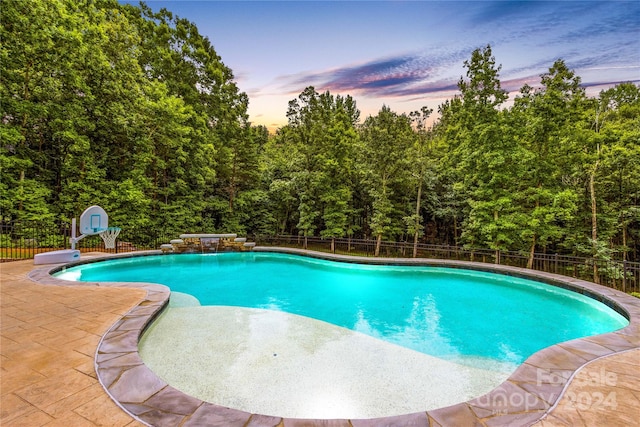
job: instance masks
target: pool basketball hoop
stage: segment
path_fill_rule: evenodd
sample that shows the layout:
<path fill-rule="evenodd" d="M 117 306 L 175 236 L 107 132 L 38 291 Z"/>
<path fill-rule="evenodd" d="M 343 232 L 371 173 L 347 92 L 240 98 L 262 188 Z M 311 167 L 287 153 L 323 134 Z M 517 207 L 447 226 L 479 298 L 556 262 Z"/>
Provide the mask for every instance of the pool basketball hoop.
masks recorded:
<path fill-rule="evenodd" d="M 81 235 L 76 237 L 76 219 L 72 218 L 72 235 L 70 239 L 71 245 L 74 250 L 76 243 L 85 237 L 98 234 L 103 239 L 106 249 L 110 249 L 115 248 L 115 240 L 122 229 L 108 226 L 108 216 L 102 207 L 94 205 L 85 210 L 80 217 L 79 226 Z"/>
<path fill-rule="evenodd" d="M 86 236 L 98 234 L 107 229 L 108 227 L 108 216 L 102 207 L 95 205 L 85 210 L 80 217 L 80 231 L 81 235 L 86 235 Z"/>
<path fill-rule="evenodd" d="M 115 241 L 121 230 L 120 228 L 116 227 L 108 227 L 107 229 L 100 232 L 99 234 L 103 241 L 105 245 L 105 249 L 111 249 L 115 248 Z"/>

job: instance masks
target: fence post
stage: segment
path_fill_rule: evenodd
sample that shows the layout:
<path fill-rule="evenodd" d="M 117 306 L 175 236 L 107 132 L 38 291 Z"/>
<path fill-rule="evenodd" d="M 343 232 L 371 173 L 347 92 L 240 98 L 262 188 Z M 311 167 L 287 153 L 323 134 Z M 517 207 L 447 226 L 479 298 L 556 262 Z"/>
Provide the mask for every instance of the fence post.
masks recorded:
<path fill-rule="evenodd" d="M 555 257 L 554 264 L 554 273 L 557 274 L 558 274 L 558 253 L 555 253 L 554 259 Z"/>
<path fill-rule="evenodd" d="M 622 291 L 625 292 L 626 292 L 626 273 L 627 267 L 626 265 L 627 261 L 625 260 L 623 260 L 622 277 Z"/>

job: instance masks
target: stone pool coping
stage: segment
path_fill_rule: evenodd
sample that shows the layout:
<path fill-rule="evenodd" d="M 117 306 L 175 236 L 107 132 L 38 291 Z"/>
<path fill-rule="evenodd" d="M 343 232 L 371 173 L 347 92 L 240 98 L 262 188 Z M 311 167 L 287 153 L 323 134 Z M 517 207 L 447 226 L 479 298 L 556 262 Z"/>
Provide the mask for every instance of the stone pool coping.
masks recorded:
<path fill-rule="evenodd" d="M 600 358 L 640 347 L 640 300 L 624 293 L 589 282 L 558 275 L 519 268 L 460 261 L 425 259 L 373 258 L 337 255 L 290 248 L 256 247 L 255 252 L 274 252 L 295 254 L 336 261 L 399 265 L 423 265 L 472 269 L 530 278 L 581 293 L 605 303 L 629 319 L 629 326 L 610 333 L 565 342 L 543 349 L 529 357 L 505 382 L 483 396 L 448 407 L 405 415 L 371 419 L 341 419 L 329 420 L 293 419 L 253 414 L 203 401 L 187 395 L 175 389 L 156 376 L 143 362 L 138 353 L 138 342 L 145 329 L 168 304 L 170 292 L 167 286 L 149 283 L 91 282 L 72 282 L 55 278 L 50 274 L 65 268 L 60 265 L 43 266 L 30 271 L 30 279 L 41 284 L 69 286 L 104 286 L 141 288 L 147 290 L 145 299 L 116 322 L 101 339 L 96 352 L 95 367 L 98 379 L 111 398 L 124 410 L 137 420 L 152 426 L 270 426 L 274 427 L 321 426 L 412 426 L 485 425 L 489 426 L 530 425 L 540 420 L 555 407 L 576 372 L 586 365 Z M 114 255 L 80 260 L 69 265 L 78 265 L 114 258 Z M 123 254 L 115 257 L 131 257 L 161 254 L 160 250 L 141 253 Z"/>

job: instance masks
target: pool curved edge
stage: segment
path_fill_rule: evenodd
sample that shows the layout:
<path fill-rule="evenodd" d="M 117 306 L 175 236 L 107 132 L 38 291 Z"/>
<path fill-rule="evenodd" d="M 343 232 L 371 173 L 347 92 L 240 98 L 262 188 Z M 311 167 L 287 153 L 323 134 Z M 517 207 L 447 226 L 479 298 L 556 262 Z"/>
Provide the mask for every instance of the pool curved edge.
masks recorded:
<path fill-rule="evenodd" d="M 29 275 L 30 279 L 41 284 L 65 286 L 100 286 L 141 288 L 146 290 L 145 298 L 117 321 L 100 340 L 95 357 L 95 368 L 98 379 L 110 397 L 124 410 L 137 420 L 151 426 L 268 426 L 272 427 L 315 426 L 380 426 L 515 425 L 524 426 L 533 424 L 546 416 L 557 404 L 573 377 L 585 366 L 604 357 L 640 348 L 640 300 L 624 293 L 589 282 L 558 275 L 519 268 L 472 262 L 428 259 L 370 258 L 337 255 L 290 248 L 256 247 L 254 251 L 287 253 L 345 262 L 403 265 L 421 265 L 471 269 L 529 278 L 584 294 L 610 306 L 629 320 L 629 325 L 617 331 L 564 342 L 543 349 L 530 356 L 506 381 L 485 395 L 444 408 L 411 414 L 372 419 L 341 419 L 331 420 L 291 419 L 253 414 L 203 401 L 178 391 L 156 376 L 144 363 L 138 353 L 138 342 L 146 328 L 162 311 L 169 301 L 170 291 L 166 286 L 152 283 L 72 282 L 55 278 L 50 275 L 68 266 L 113 259 L 114 256 L 95 257 L 70 264 L 35 268 Z M 155 255 L 161 251 L 149 251 L 144 253 L 124 254 L 116 257 Z"/>

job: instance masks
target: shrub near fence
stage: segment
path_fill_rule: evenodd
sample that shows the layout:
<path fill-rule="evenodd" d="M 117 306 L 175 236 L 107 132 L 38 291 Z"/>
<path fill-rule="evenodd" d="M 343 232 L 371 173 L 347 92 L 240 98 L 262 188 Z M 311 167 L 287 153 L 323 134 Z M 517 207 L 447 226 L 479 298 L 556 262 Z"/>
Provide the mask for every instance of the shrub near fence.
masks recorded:
<path fill-rule="evenodd" d="M 620 260 L 601 260 L 592 258 L 571 256 L 555 254 L 546 254 L 536 253 L 533 260 L 533 269 L 577 278 L 588 281 L 596 281 L 605 286 L 628 292 L 640 292 L 640 263 Z M 527 268 L 528 256 L 517 252 L 505 251 L 496 251 L 484 249 L 470 249 L 454 246 L 419 244 L 417 257 L 421 258 L 444 259 L 490 263 L 518 267 Z M 333 253 L 363 256 L 374 256 L 376 240 L 354 239 L 334 239 L 334 246 Z M 409 258 L 413 256 L 413 242 L 381 242 L 380 256 Z M 304 244 L 304 238 L 299 236 L 258 236 L 255 241 L 260 245 L 281 246 L 303 248 Z M 331 252 L 332 240 L 316 237 L 307 237 L 307 249 L 327 252 Z M 597 279 L 594 280 L 594 263 L 597 267 Z"/>

